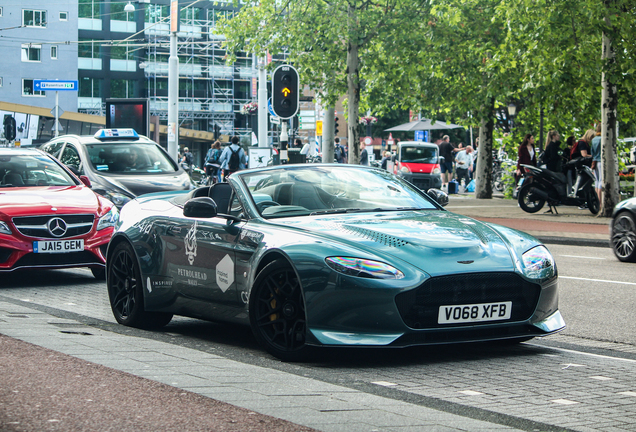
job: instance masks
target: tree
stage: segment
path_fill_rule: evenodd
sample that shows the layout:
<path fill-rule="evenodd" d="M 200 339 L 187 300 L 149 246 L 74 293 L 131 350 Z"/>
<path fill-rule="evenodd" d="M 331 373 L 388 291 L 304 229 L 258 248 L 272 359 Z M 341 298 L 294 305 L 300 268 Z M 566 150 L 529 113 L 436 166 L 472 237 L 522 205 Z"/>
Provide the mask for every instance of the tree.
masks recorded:
<path fill-rule="evenodd" d="M 249 0 L 234 19 L 223 21 L 218 30 L 225 35 L 227 48 L 231 52 L 245 51 L 260 54 L 268 51 L 273 54 L 288 53 L 288 61 L 296 65 L 300 73 L 302 83 L 308 85 L 320 95 L 325 106 L 334 106 L 337 99 L 343 94 L 347 93 L 349 163 L 359 163 L 360 151 L 358 126 L 359 108 L 363 81 L 365 77 L 365 63 L 372 60 L 374 53 L 371 47 L 380 40 L 391 39 L 405 43 L 400 24 L 418 19 L 427 9 L 428 0 L 382 0 L 378 1 L 362 0 L 261 0 Z"/>

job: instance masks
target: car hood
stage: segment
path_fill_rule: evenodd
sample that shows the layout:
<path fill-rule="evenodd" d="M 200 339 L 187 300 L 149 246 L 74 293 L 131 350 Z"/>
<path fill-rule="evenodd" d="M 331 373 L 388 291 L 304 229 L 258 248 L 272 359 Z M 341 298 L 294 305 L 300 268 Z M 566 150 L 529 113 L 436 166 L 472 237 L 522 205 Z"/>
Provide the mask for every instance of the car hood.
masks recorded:
<path fill-rule="evenodd" d="M 358 214 L 351 214 L 344 216 L 313 217 L 285 219 L 284 226 L 314 233 L 321 236 L 329 236 L 333 242 L 345 242 L 378 256 L 392 255 L 434 276 L 446 274 L 479 271 L 513 271 L 515 268 L 513 256 L 507 244 L 491 226 L 467 217 L 444 211 L 408 211 Z"/>
<path fill-rule="evenodd" d="M 53 212 L 57 214 L 76 213 L 96 213 L 100 205 L 99 199 L 89 188 L 82 186 L 72 186 L 58 187 L 48 186 L 46 187 L 30 187 L 0 188 L 0 212 L 10 217 L 21 216 L 49 214 Z M 52 211 L 52 208 L 58 209 Z"/>
<path fill-rule="evenodd" d="M 169 174 L 119 175 L 95 175 L 90 181 L 98 184 L 106 190 L 113 190 L 133 197 L 155 192 L 177 191 L 190 189 L 191 182 L 186 172 L 177 172 Z"/>

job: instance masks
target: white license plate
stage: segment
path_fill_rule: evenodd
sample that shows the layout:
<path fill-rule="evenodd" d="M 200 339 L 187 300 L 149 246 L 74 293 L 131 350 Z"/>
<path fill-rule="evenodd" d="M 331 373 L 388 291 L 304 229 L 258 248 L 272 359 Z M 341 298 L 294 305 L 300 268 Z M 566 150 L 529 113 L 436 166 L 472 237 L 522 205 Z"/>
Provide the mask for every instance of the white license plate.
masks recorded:
<path fill-rule="evenodd" d="M 64 240 L 42 241 L 37 241 L 33 243 L 34 253 L 66 253 L 84 250 L 84 239 L 76 239 L 74 240 Z"/>
<path fill-rule="evenodd" d="M 438 317 L 438 324 L 446 324 L 461 323 L 505 320 L 511 318 L 512 301 L 506 302 L 477 304 L 440 306 Z"/>

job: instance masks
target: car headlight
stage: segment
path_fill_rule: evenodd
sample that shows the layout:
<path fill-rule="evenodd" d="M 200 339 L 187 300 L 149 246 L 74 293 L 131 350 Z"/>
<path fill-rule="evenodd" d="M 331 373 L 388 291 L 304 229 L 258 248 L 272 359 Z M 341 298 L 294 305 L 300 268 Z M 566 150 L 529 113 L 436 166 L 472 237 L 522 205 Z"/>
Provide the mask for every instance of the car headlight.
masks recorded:
<path fill-rule="evenodd" d="M 400 172 L 404 174 L 410 174 L 411 172 L 411 171 L 406 165 L 402 165 L 400 169 Z"/>
<path fill-rule="evenodd" d="M 115 227 L 119 219 L 119 212 L 116 206 L 113 206 L 110 211 L 100 218 L 97 227 L 97 231 L 110 227 Z"/>
<path fill-rule="evenodd" d="M 365 278 L 386 279 L 400 279 L 404 278 L 404 274 L 399 270 L 385 263 L 358 258 L 346 257 L 329 257 L 325 259 L 328 266 L 334 270 L 345 275 Z"/>
<path fill-rule="evenodd" d="M 549 278 L 555 275 L 555 263 L 553 257 L 545 246 L 538 246 L 529 250 L 522 255 L 522 259 L 524 268 L 524 273 L 528 278 L 539 279 Z"/>
<path fill-rule="evenodd" d="M 131 198 L 125 195 L 119 193 L 115 193 L 105 192 L 104 195 L 105 197 L 114 203 L 117 207 L 121 207 L 125 204 L 131 200 Z"/>
<path fill-rule="evenodd" d="M 439 167 L 435 167 L 432 171 L 433 172 L 431 173 L 436 175 L 441 173 L 441 171 Z"/>
<path fill-rule="evenodd" d="M 12 233 L 8 225 L 4 222 L 1 222 L 0 220 L 0 233 L 5 234 L 12 234 Z"/>

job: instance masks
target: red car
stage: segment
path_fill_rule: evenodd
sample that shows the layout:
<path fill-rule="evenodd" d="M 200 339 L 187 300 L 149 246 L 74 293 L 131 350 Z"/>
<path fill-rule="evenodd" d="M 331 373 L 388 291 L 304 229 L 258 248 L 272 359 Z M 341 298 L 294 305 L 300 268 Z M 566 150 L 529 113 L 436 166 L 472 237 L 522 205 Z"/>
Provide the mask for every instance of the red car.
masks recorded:
<path fill-rule="evenodd" d="M 56 268 L 89 267 L 96 278 L 104 278 L 106 248 L 119 218 L 118 209 L 113 203 L 93 192 L 87 178 L 78 179 L 66 168 L 50 155 L 38 150 L 0 147 L 0 272 L 26 268 Z"/>

